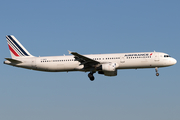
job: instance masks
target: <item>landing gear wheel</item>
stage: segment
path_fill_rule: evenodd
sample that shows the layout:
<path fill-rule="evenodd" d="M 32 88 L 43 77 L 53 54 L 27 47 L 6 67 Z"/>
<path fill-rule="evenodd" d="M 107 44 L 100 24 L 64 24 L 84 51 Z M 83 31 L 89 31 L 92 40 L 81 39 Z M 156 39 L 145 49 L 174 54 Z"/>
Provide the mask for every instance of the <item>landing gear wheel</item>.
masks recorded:
<path fill-rule="evenodd" d="M 156 76 L 159 76 L 159 73 L 156 73 Z"/>
<path fill-rule="evenodd" d="M 93 80 L 95 79 L 93 75 L 90 79 L 91 81 L 95 81 Z"/>
<path fill-rule="evenodd" d="M 95 79 L 92 73 L 89 73 L 88 76 L 91 81 L 95 81 L 93 80 Z"/>

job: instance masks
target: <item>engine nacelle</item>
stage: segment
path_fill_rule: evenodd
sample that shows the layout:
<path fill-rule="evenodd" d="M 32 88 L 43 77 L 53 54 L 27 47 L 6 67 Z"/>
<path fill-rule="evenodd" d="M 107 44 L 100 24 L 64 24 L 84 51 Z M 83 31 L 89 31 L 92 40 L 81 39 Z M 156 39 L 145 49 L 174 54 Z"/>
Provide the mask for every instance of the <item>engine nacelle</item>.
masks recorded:
<path fill-rule="evenodd" d="M 104 75 L 107 76 L 117 76 L 117 70 L 113 71 L 104 71 Z"/>
<path fill-rule="evenodd" d="M 104 74 L 106 76 L 116 76 L 117 74 L 116 63 L 108 63 L 106 64 L 102 64 L 101 68 L 102 66 L 102 71 L 99 71 L 100 74 Z"/>

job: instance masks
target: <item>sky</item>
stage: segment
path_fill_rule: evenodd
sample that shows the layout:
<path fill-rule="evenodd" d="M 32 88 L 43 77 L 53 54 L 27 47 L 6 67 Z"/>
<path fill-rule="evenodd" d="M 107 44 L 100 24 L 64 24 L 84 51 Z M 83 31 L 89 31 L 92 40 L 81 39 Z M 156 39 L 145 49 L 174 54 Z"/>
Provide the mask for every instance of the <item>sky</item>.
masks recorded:
<path fill-rule="evenodd" d="M 180 66 L 178 62 L 173 66 L 159 69 L 160 77 L 155 77 L 155 69 L 122 70 L 118 70 L 118 75 L 114 77 L 108 77 L 95 73 L 95 81 L 91 82 L 87 76 L 88 73 L 80 72 L 61 72 L 53 73 L 34 71 L 10 66 L 3 64 L 4 58 L 11 57 L 8 49 L 7 42 L 5 38 L 6 35 L 14 35 L 33 56 L 53 56 L 68 55 L 68 50 L 74 51 L 83 54 L 123 53 L 134 52 L 148 52 L 155 51 L 167 53 L 178 61 L 180 58 L 179 54 L 180 34 L 180 1 L 178 0 L 111 0 L 57 0 L 33 0 L 29 1 L 21 0 L 10 0 L 6 1 L 1 1 L 0 8 L 0 41 L 1 39 L 0 49 L 1 60 L 0 69 L 1 73 L 0 78 L 0 119 L 3 120 L 80 120 L 145 120 L 178 120 L 180 117 L 180 77 L 179 70 Z"/>

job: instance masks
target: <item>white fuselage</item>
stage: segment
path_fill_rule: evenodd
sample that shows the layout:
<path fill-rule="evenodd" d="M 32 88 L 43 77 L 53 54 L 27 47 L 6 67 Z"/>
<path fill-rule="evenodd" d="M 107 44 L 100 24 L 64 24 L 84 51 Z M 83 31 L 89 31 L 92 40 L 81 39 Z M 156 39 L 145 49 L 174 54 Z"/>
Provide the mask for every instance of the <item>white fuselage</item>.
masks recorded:
<path fill-rule="evenodd" d="M 57 56 L 39 57 L 35 57 L 29 53 L 17 39 L 12 35 L 7 35 L 6 38 L 10 52 L 11 56 L 11 58 L 5 58 L 4 64 L 6 64 L 18 67 L 35 70 L 42 71 L 50 72 L 79 71 L 91 71 L 88 75 L 89 79 L 92 81 L 96 78 L 92 75 L 97 72 L 99 73 L 97 74 L 102 74 L 106 76 L 117 76 L 117 70 L 120 69 L 128 69 L 149 68 L 155 68 L 156 72 L 156 76 L 159 76 L 158 69 L 160 67 L 165 67 L 170 66 L 176 64 L 177 61 L 173 58 L 168 55 L 168 54 L 160 52 L 148 52 L 132 53 L 128 53 L 106 54 L 102 54 L 82 55 L 76 52 L 67 51 L 72 55 L 64 56 Z"/>
<path fill-rule="evenodd" d="M 107 54 L 99 54 L 87 55 L 83 55 L 85 56 L 92 59 L 97 61 L 101 63 L 102 64 L 111 63 L 115 63 L 116 65 L 116 69 L 131 69 L 146 68 L 165 67 L 170 66 L 176 64 L 176 60 L 174 58 L 170 57 L 166 57 L 167 54 L 160 52 L 143 52 L 139 53 L 127 53 Z M 82 64 L 78 61 L 76 61 L 73 55 L 70 55 L 66 56 L 60 56 L 40 57 L 22 57 L 15 59 L 23 62 L 21 63 L 16 64 L 9 62 L 11 61 L 6 61 L 3 63 L 19 67 L 36 70 L 41 71 L 54 72 L 73 71 L 90 71 L 90 69 L 84 69 L 84 65 L 80 65 Z"/>

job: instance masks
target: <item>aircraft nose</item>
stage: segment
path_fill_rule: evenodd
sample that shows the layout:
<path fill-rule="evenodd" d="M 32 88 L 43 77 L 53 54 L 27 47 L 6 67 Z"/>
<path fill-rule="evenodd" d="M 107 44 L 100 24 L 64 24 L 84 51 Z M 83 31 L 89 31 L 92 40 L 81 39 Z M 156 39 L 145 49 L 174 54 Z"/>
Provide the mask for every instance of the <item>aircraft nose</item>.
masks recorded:
<path fill-rule="evenodd" d="M 172 63 L 173 65 L 177 63 L 177 60 L 173 58 L 172 61 Z"/>

